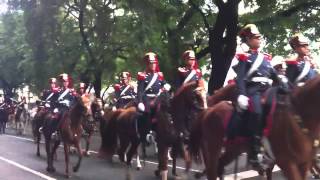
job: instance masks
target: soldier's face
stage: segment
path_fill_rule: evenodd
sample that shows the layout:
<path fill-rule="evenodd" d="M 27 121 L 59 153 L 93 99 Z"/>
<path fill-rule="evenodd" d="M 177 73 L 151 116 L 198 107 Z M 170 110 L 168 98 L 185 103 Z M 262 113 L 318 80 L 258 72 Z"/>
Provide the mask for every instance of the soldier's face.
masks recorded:
<path fill-rule="evenodd" d="M 149 70 L 153 72 L 157 71 L 156 70 L 156 66 L 157 67 L 155 63 L 149 63 L 148 66 Z"/>
<path fill-rule="evenodd" d="M 254 36 L 250 38 L 247 38 L 247 45 L 252 49 L 256 49 L 260 48 L 261 44 L 261 36 Z"/>
<path fill-rule="evenodd" d="M 50 86 L 52 89 L 56 87 L 56 84 L 55 83 L 51 83 Z"/>
<path fill-rule="evenodd" d="M 193 68 L 195 64 L 195 60 L 193 59 L 188 59 L 186 62 L 187 66 L 192 68 L 192 66 Z"/>
<path fill-rule="evenodd" d="M 64 81 L 63 84 L 64 87 L 67 88 L 69 87 L 69 82 L 68 81 Z"/>
<path fill-rule="evenodd" d="M 129 83 L 129 79 L 127 77 L 123 77 L 122 79 L 121 77 L 121 82 L 124 84 L 128 84 Z"/>
<path fill-rule="evenodd" d="M 300 56 L 305 56 L 309 55 L 310 52 L 309 47 L 308 45 L 298 45 L 300 46 L 296 46 L 294 50 L 295 50 L 296 53 Z"/>

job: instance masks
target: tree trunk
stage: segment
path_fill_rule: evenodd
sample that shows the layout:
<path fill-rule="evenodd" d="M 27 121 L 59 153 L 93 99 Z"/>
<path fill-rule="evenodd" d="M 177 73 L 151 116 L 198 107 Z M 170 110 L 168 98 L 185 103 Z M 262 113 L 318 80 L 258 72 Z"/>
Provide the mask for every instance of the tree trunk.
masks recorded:
<path fill-rule="evenodd" d="M 102 71 L 100 70 L 96 70 L 94 73 L 94 80 L 93 85 L 95 92 L 95 94 L 97 98 L 100 98 L 102 83 L 102 78 L 101 80 L 102 75 Z"/>
<path fill-rule="evenodd" d="M 225 3 L 221 0 L 216 0 L 219 1 L 217 4 L 219 11 L 214 28 L 214 29 L 209 32 L 209 47 L 211 55 L 212 71 L 210 77 L 208 88 L 209 95 L 211 94 L 216 90 L 222 87 L 229 67 L 234 56 L 236 49 L 237 26 L 238 22 L 238 8 L 239 0 L 229 0 Z"/>

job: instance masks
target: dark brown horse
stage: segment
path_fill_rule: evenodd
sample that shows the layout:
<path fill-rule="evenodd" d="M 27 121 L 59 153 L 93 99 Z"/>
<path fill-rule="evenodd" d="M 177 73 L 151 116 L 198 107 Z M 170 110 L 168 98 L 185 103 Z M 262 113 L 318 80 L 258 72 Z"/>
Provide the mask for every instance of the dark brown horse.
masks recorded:
<path fill-rule="evenodd" d="M 158 160 L 159 162 L 158 169 L 155 173 L 156 175 L 160 175 L 163 180 L 167 180 L 168 150 L 172 146 L 172 155 L 173 165 L 172 174 L 177 177 L 176 170 L 176 159 L 178 155 L 181 155 L 184 159 L 188 168 L 191 162 L 188 154 L 183 143 L 188 140 L 189 133 L 192 120 L 194 120 L 199 112 L 201 112 L 206 106 L 206 94 L 205 90 L 198 80 L 184 85 L 176 92 L 174 96 L 171 101 L 169 93 L 162 93 L 158 98 L 158 107 L 156 116 L 157 120 L 156 125 L 156 135 L 158 150 Z"/>
<path fill-rule="evenodd" d="M 32 128 L 32 132 L 34 140 L 37 145 L 37 156 L 40 156 L 40 149 L 41 133 L 41 129 L 43 125 L 44 121 L 46 117 L 46 114 L 50 111 L 43 106 L 39 106 L 37 111 L 32 121 L 31 122 Z"/>
<path fill-rule="evenodd" d="M 83 130 L 82 127 L 82 121 L 92 118 L 91 104 L 94 99 L 89 95 L 85 95 L 76 98 L 76 101 L 72 107 L 63 114 L 61 118 L 61 122 L 62 122 L 58 128 L 58 130 L 61 136 L 61 140 L 59 139 L 55 140 L 52 149 L 50 145 L 52 130 L 51 126 L 45 122 L 43 126 L 43 132 L 45 136 L 46 149 L 47 153 L 47 162 L 48 164 L 47 171 L 52 172 L 56 171 L 53 165 L 53 157 L 61 141 L 63 142 L 64 146 L 66 169 L 65 168 L 66 177 L 70 177 L 69 166 L 69 150 L 71 145 L 74 145 L 76 147 L 78 155 L 78 160 L 77 165 L 73 167 L 73 171 L 76 172 L 79 170 L 82 158 L 82 151 L 80 145 L 80 141 Z"/>
<path fill-rule="evenodd" d="M 275 157 L 275 162 L 282 170 L 285 176 L 291 180 L 302 180 L 306 179 L 307 173 L 312 164 L 316 148 L 319 144 L 320 122 L 319 120 L 320 112 L 317 108 L 320 106 L 320 94 L 318 93 L 320 89 L 320 76 L 318 76 L 306 83 L 304 87 L 294 89 L 292 95 L 282 95 L 280 101 L 278 101 L 273 117 L 272 125 L 270 124 L 271 129 L 268 138 Z M 199 157 L 201 150 L 207 171 L 207 176 L 209 180 L 215 180 L 218 176 L 222 178 L 223 167 L 228 164 L 241 153 L 248 151 L 248 141 L 239 141 L 232 143 L 225 144 L 224 140 L 226 133 L 225 123 L 233 110 L 233 106 L 226 101 L 222 101 L 205 111 L 194 125 L 190 141 L 190 148 L 191 152 L 194 157 Z M 224 153 L 221 155 L 222 146 L 226 147 Z"/>
<path fill-rule="evenodd" d="M 89 156 L 89 149 L 91 142 L 92 135 L 93 135 L 95 131 L 97 126 L 97 122 L 99 122 L 101 121 L 103 117 L 102 117 L 104 112 L 103 111 L 103 105 L 101 99 L 97 98 L 93 101 L 93 102 L 91 106 L 92 113 L 93 115 L 93 119 L 86 119 L 83 121 L 82 122 L 82 126 L 84 130 L 84 138 L 86 143 L 84 155 L 87 156 Z"/>

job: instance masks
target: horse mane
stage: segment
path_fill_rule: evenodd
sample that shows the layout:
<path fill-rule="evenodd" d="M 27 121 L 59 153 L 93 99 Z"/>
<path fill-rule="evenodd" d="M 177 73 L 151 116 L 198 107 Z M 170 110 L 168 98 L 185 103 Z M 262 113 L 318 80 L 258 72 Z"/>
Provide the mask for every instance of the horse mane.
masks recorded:
<path fill-rule="evenodd" d="M 223 100 L 230 101 L 234 101 L 237 96 L 237 85 L 234 83 L 230 84 L 228 84 L 228 85 L 219 89 L 215 91 L 214 91 L 213 95 L 208 97 L 208 106 L 210 106 L 214 105 Z"/>
<path fill-rule="evenodd" d="M 292 103 L 295 109 L 294 110 L 298 112 L 303 118 L 303 119 L 307 118 L 307 119 L 311 118 L 315 118 L 319 116 L 320 114 L 319 110 L 317 110 L 320 105 L 320 75 L 317 75 L 317 76 L 310 80 L 306 82 L 304 86 L 294 88 L 292 93 L 291 100 Z"/>
<path fill-rule="evenodd" d="M 69 116 L 71 123 L 71 127 L 76 127 L 80 126 L 82 121 L 83 111 L 87 110 L 86 109 L 86 108 L 83 103 L 81 98 L 77 96 L 75 104 L 72 106 L 68 114 L 69 114 Z"/>

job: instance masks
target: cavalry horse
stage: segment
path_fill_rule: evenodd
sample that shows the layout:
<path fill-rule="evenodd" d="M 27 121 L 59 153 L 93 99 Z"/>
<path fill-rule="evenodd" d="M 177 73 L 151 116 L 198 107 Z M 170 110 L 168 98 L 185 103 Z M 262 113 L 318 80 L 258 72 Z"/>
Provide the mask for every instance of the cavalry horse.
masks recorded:
<path fill-rule="evenodd" d="M 318 76 L 309 81 L 302 87 L 296 87 L 291 94 L 277 94 L 278 100 L 274 109 L 273 118 L 267 125 L 269 131 L 263 130 L 267 135 L 275 159 L 275 163 L 280 167 L 286 177 L 291 180 L 305 180 L 307 177 L 307 171 L 311 168 L 318 145 L 319 147 L 320 120 L 319 122 L 320 111 L 317 109 L 320 105 L 320 76 Z M 248 151 L 249 141 L 242 139 L 228 143 L 224 141 L 226 134 L 226 125 L 229 118 L 234 109 L 230 102 L 222 101 L 202 113 L 200 118 L 194 123 L 190 141 L 190 151 L 193 157 L 198 158 L 201 150 L 207 172 L 206 170 L 208 180 L 214 180 L 218 177 L 223 178 L 223 168 L 240 154 L 244 152 Z M 222 147 L 226 150 L 221 154 Z"/>
<path fill-rule="evenodd" d="M 25 104 L 18 104 L 16 107 L 14 118 L 15 126 L 17 133 L 17 134 L 21 135 L 24 134 L 25 130 L 30 118 L 30 115 L 27 108 L 26 108 Z"/>
<path fill-rule="evenodd" d="M 92 135 L 93 135 L 96 129 L 96 122 L 101 122 L 103 117 L 102 117 L 104 112 L 103 111 L 103 105 L 101 99 L 97 98 L 96 97 L 91 106 L 91 107 L 93 118 L 94 119 L 86 119 L 83 121 L 82 122 L 82 126 L 84 130 L 84 138 L 86 143 L 84 155 L 87 156 L 89 156 L 89 149 L 91 142 Z"/>
<path fill-rule="evenodd" d="M 121 108 L 116 110 L 108 109 L 105 110 L 104 116 L 102 121 L 100 121 L 100 129 L 101 137 L 102 141 L 99 153 L 100 156 L 105 157 L 111 160 L 114 154 L 118 154 L 121 162 L 125 162 L 127 167 L 127 178 L 130 178 L 130 174 L 131 162 L 134 155 L 137 155 L 136 164 L 137 162 L 137 170 L 141 169 L 141 165 L 139 156 L 137 152 L 139 150 L 139 146 L 141 142 L 140 134 L 138 128 L 137 120 L 139 115 L 134 101 L 133 101 L 124 108 Z"/>
<path fill-rule="evenodd" d="M 0 107 L 0 134 L 5 134 L 6 124 L 8 120 L 8 116 L 9 116 L 8 110 L 5 104 L 2 104 Z"/>
<path fill-rule="evenodd" d="M 176 168 L 176 159 L 178 155 L 181 155 L 184 159 L 186 163 L 187 169 L 189 168 L 191 161 L 190 157 L 186 150 L 184 146 L 184 142 L 188 140 L 189 132 L 192 122 L 196 117 L 198 113 L 202 111 L 206 106 L 206 93 L 204 88 L 199 81 L 195 81 L 186 84 L 179 88 L 172 98 L 168 92 L 162 93 L 158 98 L 158 104 L 156 116 L 156 137 L 158 149 L 158 159 L 159 163 L 158 168 L 155 172 L 157 176 L 161 175 L 162 180 L 167 180 L 168 158 L 168 149 L 172 146 L 172 157 L 173 163 L 172 174 L 177 177 Z"/>
<path fill-rule="evenodd" d="M 53 161 L 54 155 L 61 141 L 63 142 L 64 146 L 64 150 L 66 167 L 65 169 L 66 177 L 68 178 L 70 177 L 69 166 L 69 154 L 70 146 L 73 145 L 77 148 L 78 158 L 77 164 L 73 167 L 73 171 L 76 172 L 79 170 L 82 159 L 82 151 L 80 145 L 81 136 L 83 131 L 82 126 L 82 122 L 86 119 L 92 118 L 91 104 L 93 99 L 90 95 L 85 95 L 76 98 L 74 105 L 71 106 L 69 110 L 68 110 L 62 114 L 60 126 L 58 127 L 58 131 L 62 139 L 55 139 L 53 147 L 51 149 L 51 141 L 52 141 L 51 137 L 53 130 L 50 121 L 53 121 L 54 119 L 46 117 L 43 126 L 43 131 L 45 138 L 45 142 L 47 154 L 47 172 L 54 172 L 55 170 L 53 165 Z M 49 113 L 47 116 L 51 114 Z"/>

